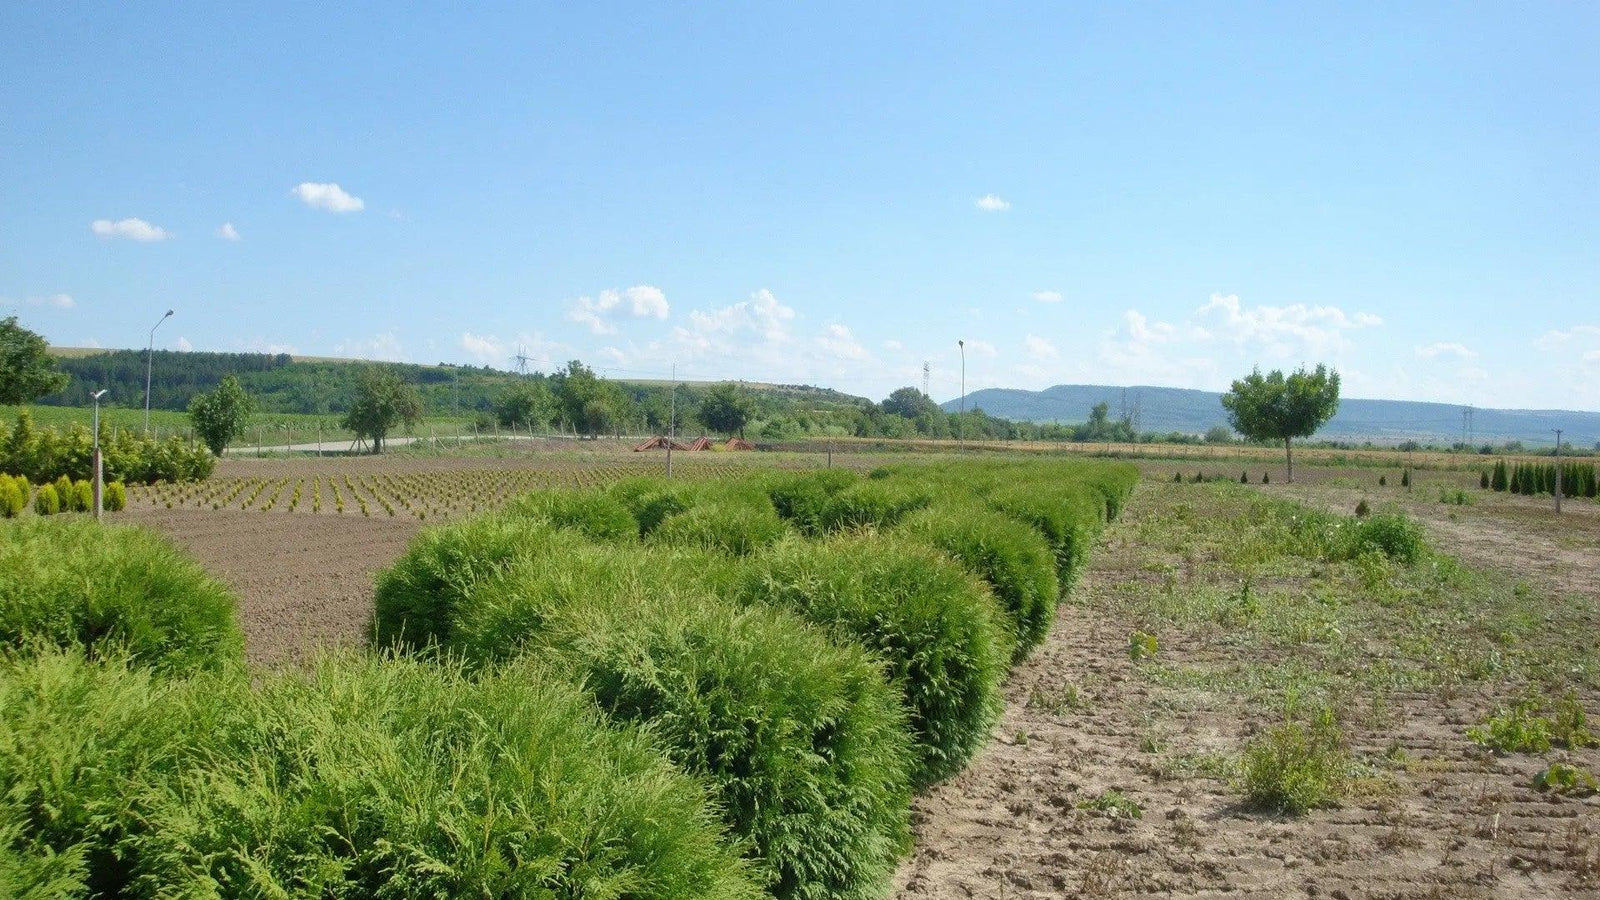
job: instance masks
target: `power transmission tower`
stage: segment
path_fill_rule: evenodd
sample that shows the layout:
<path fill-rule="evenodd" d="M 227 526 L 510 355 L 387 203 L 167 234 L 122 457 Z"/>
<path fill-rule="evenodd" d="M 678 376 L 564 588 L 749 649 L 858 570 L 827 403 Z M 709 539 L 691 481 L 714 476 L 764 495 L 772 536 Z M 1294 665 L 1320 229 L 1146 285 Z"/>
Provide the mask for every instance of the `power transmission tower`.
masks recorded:
<path fill-rule="evenodd" d="M 519 344 L 518 351 L 512 358 L 517 364 L 519 374 L 523 375 L 527 375 L 527 365 L 530 358 L 525 352 L 523 348 Z"/>
<path fill-rule="evenodd" d="M 924 361 L 922 366 L 923 382 L 923 395 L 931 397 L 931 365 L 929 361 Z"/>

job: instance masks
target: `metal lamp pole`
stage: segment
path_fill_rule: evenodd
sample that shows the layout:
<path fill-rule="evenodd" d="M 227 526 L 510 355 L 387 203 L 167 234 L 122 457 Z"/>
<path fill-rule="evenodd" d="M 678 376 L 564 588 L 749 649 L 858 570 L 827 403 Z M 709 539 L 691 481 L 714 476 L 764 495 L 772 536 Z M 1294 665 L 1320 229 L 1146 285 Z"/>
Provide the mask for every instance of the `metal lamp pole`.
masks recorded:
<path fill-rule="evenodd" d="M 672 380 L 669 405 L 669 424 L 666 449 L 666 478 L 671 479 L 673 474 L 672 465 L 672 449 L 675 433 L 675 406 L 676 386 L 675 363 L 672 364 Z"/>
<path fill-rule="evenodd" d="M 170 308 L 151 330 L 147 352 L 147 371 L 145 401 L 144 430 L 147 435 L 149 431 L 150 400 L 151 380 L 151 367 L 153 355 L 153 339 L 156 329 L 175 313 Z"/>
<path fill-rule="evenodd" d="M 960 452 L 964 453 L 965 445 L 964 441 L 965 411 L 965 369 L 964 340 L 957 340 L 961 358 L 960 405 L 960 411 L 958 421 L 958 428 Z"/>
<path fill-rule="evenodd" d="M 90 395 L 94 403 L 93 422 L 93 447 L 92 456 L 93 478 L 93 513 L 96 520 L 101 518 L 103 503 L 103 470 L 100 443 L 99 418 L 100 400 L 107 391 L 103 389 Z"/>

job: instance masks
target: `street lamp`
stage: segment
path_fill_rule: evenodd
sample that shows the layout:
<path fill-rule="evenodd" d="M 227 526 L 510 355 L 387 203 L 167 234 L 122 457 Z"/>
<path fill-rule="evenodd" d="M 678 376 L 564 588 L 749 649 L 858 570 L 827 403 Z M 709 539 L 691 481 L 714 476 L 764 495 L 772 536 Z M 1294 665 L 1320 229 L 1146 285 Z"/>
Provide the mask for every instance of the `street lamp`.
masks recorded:
<path fill-rule="evenodd" d="M 965 410 L 965 390 L 964 381 L 965 371 L 964 340 L 958 340 L 958 347 L 960 348 L 961 362 L 960 401 L 960 412 L 958 420 L 958 428 L 960 452 L 964 453 L 965 446 L 964 442 Z"/>
<path fill-rule="evenodd" d="M 93 441 L 92 464 L 94 473 L 93 482 L 93 510 L 94 516 L 97 520 L 101 517 L 103 488 L 102 460 L 99 437 L 100 436 L 99 417 L 100 400 L 107 392 L 106 388 L 90 394 L 94 403 L 93 422 Z"/>
<path fill-rule="evenodd" d="M 150 337 L 147 352 L 147 371 L 145 401 L 144 432 L 148 435 L 149 429 L 150 398 L 151 382 L 151 365 L 153 354 L 153 338 L 155 332 L 165 320 L 174 314 L 173 310 L 169 309 L 150 331 Z"/>

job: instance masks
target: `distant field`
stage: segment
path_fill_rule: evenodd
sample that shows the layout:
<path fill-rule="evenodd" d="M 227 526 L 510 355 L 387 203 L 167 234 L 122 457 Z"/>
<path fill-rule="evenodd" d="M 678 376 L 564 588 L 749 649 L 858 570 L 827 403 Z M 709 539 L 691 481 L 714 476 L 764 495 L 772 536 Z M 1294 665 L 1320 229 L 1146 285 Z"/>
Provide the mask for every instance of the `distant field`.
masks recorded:
<path fill-rule="evenodd" d="M 338 426 L 340 417 L 275 413 L 258 415 L 245 435 L 236 441 L 230 452 L 247 452 L 259 443 L 268 446 L 315 443 L 320 439 L 332 450 L 339 444 L 347 444 L 354 440 L 354 434 Z M 23 409 L 27 409 L 36 425 L 66 429 L 76 425 L 91 427 L 93 408 L 36 405 L 26 406 L 0 405 L 0 422 L 9 428 Z M 410 430 L 400 429 L 394 436 L 428 436 L 432 433 L 441 437 L 471 433 L 472 422 L 466 419 L 438 417 L 426 419 Z M 152 410 L 149 415 L 150 429 L 160 437 L 176 434 L 188 440 L 193 435 L 187 413 L 167 410 Z M 143 408 L 101 407 L 101 418 L 113 429 L 142 429 L 146 420 Z"/>

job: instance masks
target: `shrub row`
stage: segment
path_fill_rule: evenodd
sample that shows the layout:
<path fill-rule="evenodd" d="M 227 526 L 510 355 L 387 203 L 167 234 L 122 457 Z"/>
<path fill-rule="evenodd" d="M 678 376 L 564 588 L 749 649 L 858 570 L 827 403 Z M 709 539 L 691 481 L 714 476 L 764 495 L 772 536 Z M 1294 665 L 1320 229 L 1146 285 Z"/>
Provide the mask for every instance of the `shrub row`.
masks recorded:
<path fill-rule="evenodd" d="M 1499 460 L 1490 471 L 1484 473 L 1485 486 L 1494 490 L 1530 495 L 1555 493 L 1558 470 L 1556 464 L 1518 463 L 1509 466 L 1504 460 Z M 1560 467 L 1562 496 L 1593 498 L 1600 496 L 1600 483 L 1594 463 L 1564 462 Z"/>
<path fill-rule="evenodd" d="M 90 512 L 93 506 L 93 485 L 85 480 L 74 482 L 63 476 L 54 483 L 43 485 L 35 492 L 25 476 L 11 476 L 0 473 L 0 518 L 14 518 L 24 512 L 31 504 L 35 512 L 41 515 L 51 515 L 61 512 Z M 126 491 L 122 482 L 110 482 L 103 485 L 102 508 L 106 511 L 120 511 L 126 507 Z"/>
<path fill-rule="evenodd" d="M 64 476 L 72 480 L 92 479 L 93 434 L 80 424 L 63 432 L 51 427 L 38 428 L 25 409 L 11 428 L 0 424 L 0 472 L 25 476 L 34 483 L 47 483 Z M 110 427 L 102 426 L 101 439 L 103 476 L 106 480 L 148 484 L 157 482 L 202 480 L 210 476 L 215 467 L 215 457 L 203 446 L 189 444 L 175 436 L 161 442 L 125 428 L 113 434 Z"/>
<path fill-rule="evenodd" d="M 382 647 L 465 662 L 484 671 L 529 655 L 569 672 L 616 720 L 648 726 L 675 760 L 713 785 L 725 818 L 781 897 L 877 896 L 905 842 L 908 790 L 957 772 L 985 740 L 997 716 L 1007 665 L 1045 635 L 1058 597 L 1057 559 L 1080 562 L 1095 528 L 1117 509 L 1134 482 L 1132 467 L 1112 467 L 1104 486 L 1078 484 L 1100 467 L 1040 465 L 963 470 L 907 466 L 862 477 L 841 471 L 765 476 L 712 485 L 633 478 L 603 491 L 533 494 L 500 513 L 424 532 L 378 583 L 375 636 Z M 1058 527 L 1054 540 L 1001 510 L 1030 491 L 1042 498 L 1029 507 Z"/>
<path fill-rule="evenodd" d="M 699 588 L 698 575 L 724 560 L 715 555 L 590 544 L 545 522 L 509 513 L 425 532 L 377 585 L 377 636 L 406 650 L 456 655 L 482 667 L 530 653 L 577 677 L 614 718 L 648 725 L 677 763 L 712 783 L 726 822 L 767 872 L 773 892 L 782 897 L 866 897 L 879 895 L 906 843 L 910 755 L 903 713 L 873 658 L 857 646 L 832 644 L 825 635 L 779 609 L 729 605 Z"/>
<path fill-rule="evenodd" d="M 167 679 L 119 659 L 91 661 L 74 652 L 46 651 L 30 657 L 0 656 L 0 896 L 26 898 L 74 896 L 163 897 L 540 897 L 757 898 L 765 895 L 710 813 L 704 788 L 672 766 L 640 731 L 610 727 L 590 700 L 563 678 L 527 660 L 472 678 L 456 667 L 357 656 L 325 659 L 306 675 L 268 675 L 254 688 L 241 668 Z"/>

